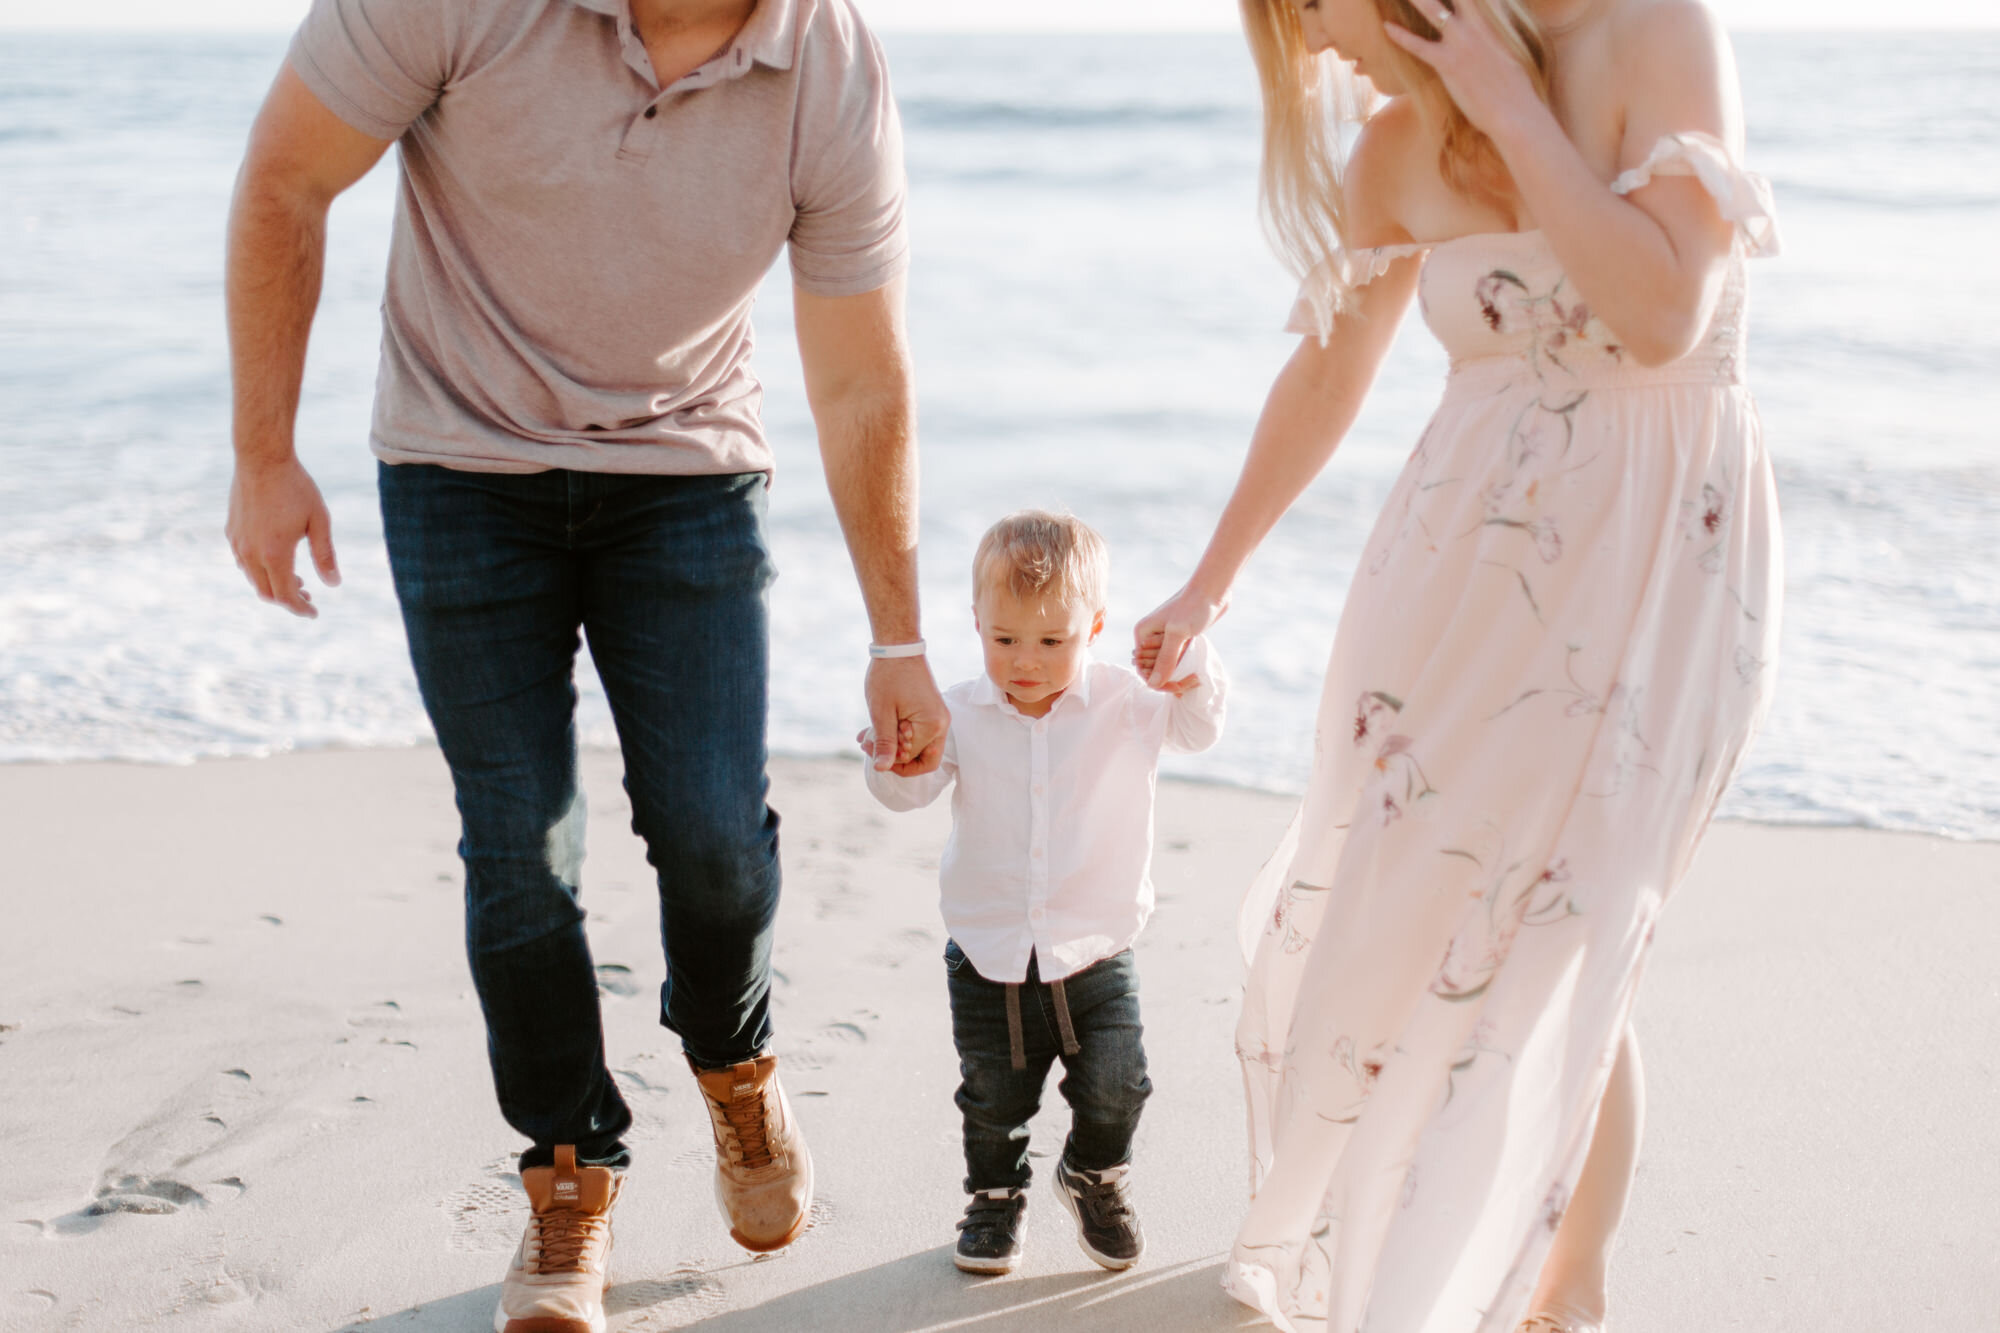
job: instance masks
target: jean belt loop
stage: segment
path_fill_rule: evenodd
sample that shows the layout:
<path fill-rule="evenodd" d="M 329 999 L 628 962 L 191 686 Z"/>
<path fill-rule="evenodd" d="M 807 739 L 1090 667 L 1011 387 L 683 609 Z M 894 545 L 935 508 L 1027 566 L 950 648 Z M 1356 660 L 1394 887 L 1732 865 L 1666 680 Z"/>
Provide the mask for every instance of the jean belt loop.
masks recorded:
<path fill-rule="evenodd" d="M 1065 981 L 1059 979 L 1050 983 L 1064 1056 L 1074 1056 L 1080 1053 L 1066 999 Z"/>
<path fill-rule="evenodd" d="M 1012 1070 L 1024 1070 L 1026 1065 L 1019 983 L 1006 983 L 1005 988 L 1005 1005 L 1010 1047 L 1010 1059 Z"/>

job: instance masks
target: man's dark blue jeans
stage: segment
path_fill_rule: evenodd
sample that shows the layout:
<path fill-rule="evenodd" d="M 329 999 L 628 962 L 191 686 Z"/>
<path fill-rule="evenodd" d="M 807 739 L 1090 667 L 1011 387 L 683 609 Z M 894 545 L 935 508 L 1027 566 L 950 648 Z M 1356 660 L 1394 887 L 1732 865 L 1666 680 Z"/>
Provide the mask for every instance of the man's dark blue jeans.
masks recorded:
<path fill-rule="evenodd" d="M 661 1016 L 696 1064 L 713 1068 L 752 1058 L 769 1042 L 769 948 L 779 892 L 778 816 L 766 806 L 767 588 L 774 574 L 762 534 L 765 476 L 621 476 L 556 470 L 524 475 L 465 472 L 424 465 L 380 466 L 379 481 L 386 542 L 419 687 L 453 780 L 462 826 L 468 956 L 485 1018 L 498 1100 L 508 1122 L 534 1143 L 522 1166 L 546 1165 L 556 1144 L 575 1144 L 580 1162 L 624 1166 L 631 1115 L 606 1067 L 596 977 L 578 900 L 585 804 L 578 785 L 573 668 L 581 634 L 586 635 L 618 732 L 635 827 L 657 872 L 667 970 Z"/>
<path fill-rule="evenodd" d="M 1043 1087 L 1055 1061 L 1061 1059 L 1066 1073 L 1057 1087 L 1072 1109 L 1072 1127 L 1063 1153 L 1073 1167 L 1097 1171 L 1129 1163 L 1141 1110 L 1152 1089 L 1142 1042 L 1137 973 L 1130 949 L 1099 962 L 1063 980 L 1063 990 L 1076 1052 L 1066 1055 L 1054 988 L 1039 979 L 1037 960 L 1032 958 L 1018 994 L 1025 1068 L 1014 1068 L 1005 986 L 980 975 L 954 941 L 946 944 L 945 956 L 955 1044 L 960 1057 L 962 1081 L 955 1099 L 962 1112 L 967 1193 L 1028 1185 L 1029 1122 L 1039 1108 Z"/>

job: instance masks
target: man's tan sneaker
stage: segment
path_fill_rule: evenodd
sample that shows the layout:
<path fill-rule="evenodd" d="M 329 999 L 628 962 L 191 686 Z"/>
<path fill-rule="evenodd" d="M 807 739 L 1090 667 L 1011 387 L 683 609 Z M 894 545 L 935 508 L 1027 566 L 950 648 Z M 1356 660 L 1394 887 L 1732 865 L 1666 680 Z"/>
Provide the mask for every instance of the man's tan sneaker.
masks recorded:
<path fill-rule="evenodd" d="M 606 1323 L 602 1304 L 611 1246 L 611 1213 L 622 1183 L 622 1174 L 606 1167 L 577 1167 L 573 1145 L 556 1146 L 554 1166 L 523 1169 L 521 1176 L 533 1210 L 529 1224 L 504 1279 L 494 1321 L 495 1333 L 605 1333 Z"/>
<path fill-rule="evenodd" d="M 813 1170 L 810 1155 L 778 1078 L 775 1056 L 769 1055 L 711 1071 L 693 1067 L 712 1120 L 717 1155 L 716 1198 L 737 1243 L 754 1252 L 776 1251 L 791 1243 L 805 1227 L 812 1200 Z"/>

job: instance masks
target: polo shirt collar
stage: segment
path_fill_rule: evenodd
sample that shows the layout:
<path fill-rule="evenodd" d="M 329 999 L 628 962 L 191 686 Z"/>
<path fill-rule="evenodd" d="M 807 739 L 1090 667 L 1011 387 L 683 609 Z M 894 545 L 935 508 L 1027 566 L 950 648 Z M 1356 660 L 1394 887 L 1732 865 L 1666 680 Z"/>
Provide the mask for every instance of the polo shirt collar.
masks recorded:
<path fill-rule="evenodd" d="M 803 16 L 801 10 L 806 0 L 760 0 L 734 45 L 748 53 L 752 60 L 776 69 L 787 70 L 793 66 L 798 26 Z M 629 0 L 568 0 L 581 7 L 613 18 L 629 18 Z"/>
<path fill-rule="evenodd" d="M 776 69 L 789 70 L 793 65 L 804 0 L 760 0 L 739 39 L 739 44 L 754 61 Z"/>

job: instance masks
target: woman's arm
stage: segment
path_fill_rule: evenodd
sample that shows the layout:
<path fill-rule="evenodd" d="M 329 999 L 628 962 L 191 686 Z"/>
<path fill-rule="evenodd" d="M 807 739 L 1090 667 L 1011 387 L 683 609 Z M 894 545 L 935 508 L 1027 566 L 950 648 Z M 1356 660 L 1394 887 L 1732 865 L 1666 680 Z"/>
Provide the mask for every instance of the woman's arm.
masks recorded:
<path fill-rule="evenodd" d="M 1160 687 L 1175 674 L 1187 643 L 1207 630 L 1225 611 L 1230 589 L 1245 562 L 1282 515 L 1323 468 L 1355 418 L 1414 293 L 1421 261 L 1413 256 L 1396 262 L 1379 278 L 1359 290 L 1355 308 L 1338 316 L 1326 343 L 1306 337 L 1275 380 L 1255 430 L 1240 477 L 1205 552 L 1185 587 L 1135 626 L 1135 665 L 1151 686 Z"/>
<path fill-rule="evenodd" d="M 1389 37 L 1434 68 L 1465 115 L 1493 141 L 1529 211 L 1590 308 L 1641 364 L 1660 365 L 1686 354 L 1702 336 L 1725 281 L 1734 232 L 1700 184 L 1687 177 L 1659 178 L 1626 198 L 1615 194 L 1598 178 L 1475 5 L 1462 4 L 1440 22 L 1441 40 L 1429 42 L 1391 23 Z M 1667 133 L 1699 130 L 1733 146 L 1741 143 L 1741 116 L 1728 40 L 1712 14 L 1696 0 L 1659 0 L 1613 19 L 1611 49 L 1618 85 L 1625 90 L 1620 164 L 1636 166 Z M 1434 19 L 1446 13 L 1442 0 L 1418 0 Z"/>

